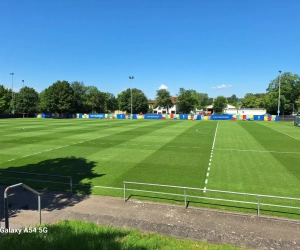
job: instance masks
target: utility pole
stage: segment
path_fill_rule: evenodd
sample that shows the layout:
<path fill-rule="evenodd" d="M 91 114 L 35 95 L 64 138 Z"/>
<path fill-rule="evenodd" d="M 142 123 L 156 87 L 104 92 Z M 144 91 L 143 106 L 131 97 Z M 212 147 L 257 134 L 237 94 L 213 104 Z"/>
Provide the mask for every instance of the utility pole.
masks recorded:
<path fill-rule="evenodd" d="M 279 76 L 279 87 L 278 102 L 278 111 L 277 109 L 278 118 L 279 120 L 280 108 L 280 95 L 281 81 L 281 72 L 283 71 L 279 70 L 280 75 Z"/>
<path fill-rule="evenodd" d="M 13 108 L 12 112 L 14 115 L 14 99 L 13 86 L 13 79 L 14 73 L 10 73 L 10 74 L 12 77 L 12 96 Z"/>
<path fill-rule="evenodd" d="M 134 76 L 129 76 L 129 78 L 131 81 L 131 119 L 133 119 L 133 113 L 132 115 L 133 110 L 132 101 L 132 81 L 134 78 Z"/>

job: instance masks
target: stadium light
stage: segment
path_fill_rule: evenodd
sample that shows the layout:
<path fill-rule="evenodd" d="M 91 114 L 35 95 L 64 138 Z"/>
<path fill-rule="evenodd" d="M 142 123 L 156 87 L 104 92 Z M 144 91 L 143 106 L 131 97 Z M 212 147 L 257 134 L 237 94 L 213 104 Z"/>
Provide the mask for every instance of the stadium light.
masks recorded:
<path fill-rule="evenodd" d="M 22 80 L 23 86 L 24 89 L 24 80 Z"/>
<path fill-rule="evenodd" d="M 280 75 L 279 76 L 279 86 L 278 101 L 278 108 L 277 112 L 278 118 L 279 120 L 280 108 L 280 95 L 281 81 L 281 72 L 283 71 L 279 70 Z"/>
<path fill-rule="evenodd" d="M 133 118 L 132 111 L 133 113 L 132 106 L 132 81 L 134 78 L 134 76 L 129 76 L 129 78 L 131 82 L 131 119 L 133 119 Z"/>
<path fill-rule="evenodd" d="M 12 77 L 12 96 L 13 108 L 12 112 L 14 115 L 14 101 L 13 88 L 13 77 L 14 73 L 10 73 L 10 74 Z"/>

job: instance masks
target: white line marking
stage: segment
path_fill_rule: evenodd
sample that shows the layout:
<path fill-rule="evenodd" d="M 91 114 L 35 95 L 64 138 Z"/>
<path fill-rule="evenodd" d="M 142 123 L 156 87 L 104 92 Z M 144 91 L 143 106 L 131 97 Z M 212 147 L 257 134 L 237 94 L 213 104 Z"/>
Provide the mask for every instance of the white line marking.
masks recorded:
<path fill-rule="evenodd" d="M 299 138 L 294 137 L 290 135 L 280 131 L 269 126 L 265 126 L 266 127 L 271 128 L 273 130 L 283 134 L 297 140 L 300 140 Z M 259 123 L 257 123 L 263 125 L 264 126 L 263 124 Z"/>
<path fill-rule="evenodd" d="M 108 135 L 101 136 L 91 139 L 84 141 L 82 141 L 77 143 L 73 142 L 74 145 L 77 144 L 85 142 L 87 142 L 98 139 L 103 138 L 109 136 L 110 136 L 121 133 L 127 131 L 134 129 L 135 128 L 132 128 L 122 131 L 112 134 L 108 134 Z M 32 154 L 24 156 L 22 156 L 16 159 L 19 159 L 35 155 L 38 153 L 32 153 Z M 64 146 L 59 147 L 55 148 L 58 149 L 63 148 L 68 146 L 70 145 L 66 145 Z M 52 150 L 48 150 L 46 151 L 51 151 L 56 149 L 50 149 Z M 7 161 L 9 161 L 16 160 L 14 159 L 10 160 Z M 36 141 L 38 140 L 33 140 Z M 106 143 L 101 143 L 104 144 Z M 125 143 L 124 145 L 126 145 Z"/>
<path fill-rule="evenodd" d="M 214 149 L 217 150 L 231 151 L 244 152 L 250 152 L 265 153 L 271 153 L 286 154 L 300 154 L 300 152 L 287 152 L 275 151 L 259 150 L 248 150 L 232 149 L 216 148 Z"/>
<path fill-rule="evenodd" d="M 205 194 L 206 190 L 206 186 L 208 182 L 209 173 L 212 159 L 213 155 L 213 152 L 215 144 L 216 138 L 218 127 L 218 121 L 217 124 L 215 132 L 214 137 L 214 138 L 213 142 L 210 156 L 208 169 L 207 170 L 206 177 L 207 177 L 205 181 L 204 191 L 203 191 Z"/>
<path fill-rule="evenodd" d="M 212 134 L 201 132 L 198 131 L 198 129 L 196 129 L 196 132 L 203 134 L 209 135 L 213 135 Z"/>

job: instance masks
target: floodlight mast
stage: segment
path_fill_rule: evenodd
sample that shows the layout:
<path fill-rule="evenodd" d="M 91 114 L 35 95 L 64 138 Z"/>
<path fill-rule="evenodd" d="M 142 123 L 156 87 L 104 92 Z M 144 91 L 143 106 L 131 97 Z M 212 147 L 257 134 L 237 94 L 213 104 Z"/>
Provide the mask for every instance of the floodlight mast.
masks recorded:
<path fill-rule="evenodd" d="M 134 78 L 134 76 L 129 76 L 129 78 L 131 82 L 131 119 L 133 119 L 133 113 L 132 115 L 133 110 L 132 101 L 132 81 Z"/>
<path fill-rule="evenodd" d="M 279 70 L 279 75 L 280 73 L 279 78 L 279 86 L 278 101 L 278 108 L 277 112 L 278 118 L 279 120 L 280 108 L 280 95 L 281 81 L 281 72 L 283 71 Z"/>
<path fill-rule="evenodd" d="M 13 87 L 13 79 L 14 73 L 10 73 L 10 74 L 12 77 L 12 96 L 13 108 L 12 112 L 14 115 L 14 100 Z"/>

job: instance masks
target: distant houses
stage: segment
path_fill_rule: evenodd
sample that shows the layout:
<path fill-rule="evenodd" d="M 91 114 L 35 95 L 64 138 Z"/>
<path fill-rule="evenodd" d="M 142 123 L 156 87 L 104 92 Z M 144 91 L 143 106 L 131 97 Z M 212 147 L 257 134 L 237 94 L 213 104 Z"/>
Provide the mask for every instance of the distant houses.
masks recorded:
<path fill-rule="evenodd" d="M 266 109 L 264 108 L 239 108 L 229 104 L 227 104 L 227 105 L 223 112 L 224 114 L 243 115 L 263 115 L 267 113 Z M 149 103 L 149 109 L 152 109 L 154 114 L 177 114 L 180 112 L 179 111 L 177 103 L 177 97 L 171 97 L 171 100 L 174 106 L 173 107 L 169 107 L 169 112 L 166 107 L 158 107 L 154 108 L 157 101 L 155 100 L 150 100 Z M 213 105 L 208 106 L 202 110 L 197 110 L 189 112 L 191 113 L 208 115 L 209 116 L 214 113 L 213 109 Z"/>
<path fill-rule="evenodd" d="M 227 104 L 227 105 L 223 112 L 225 114 L 242 115 L 263 115 L 267 113 L 266 109 L 264 108 L 240 108 Z M 208 115 L 212 114 L 213 112 L 213 105 L 208 105 L 203 111 Z"/>
<path fill-rule="evenodd" d="M 152 109 L 154 114 L 168 114 L 166 113 L 173 114 L 177 114 L 178 112 L 177 97 L 171 97 L 171 99 L 173 106 L 168 108 L 168 109 L 165 107 L 158 107 L 154 108 L 157 101 L 155 100 L 150 100 L 149 103 L 149 109 Z"/>

